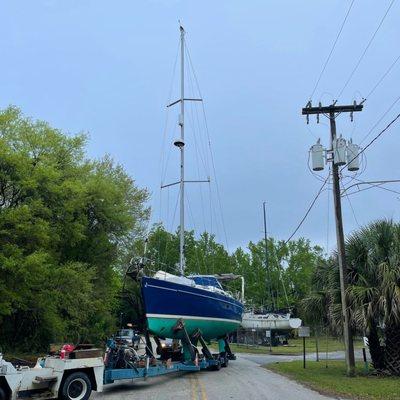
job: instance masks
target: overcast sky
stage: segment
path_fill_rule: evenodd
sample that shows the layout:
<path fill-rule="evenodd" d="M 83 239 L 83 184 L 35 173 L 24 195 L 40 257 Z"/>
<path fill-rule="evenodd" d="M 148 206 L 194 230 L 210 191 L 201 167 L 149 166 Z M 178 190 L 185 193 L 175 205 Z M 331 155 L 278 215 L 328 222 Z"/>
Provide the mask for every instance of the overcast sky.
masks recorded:
<path fill-rule="evenodd" d="M 321 184 L 307 169 L 308 148 L 320 137 L 325 145 L 329 144 L 328 120 L 322 118 L 318 126 L 313 118 L 308 128 L 300 112 L 310 95 L 351 1 L 231 1 L 102 1 L 2 0 L 1 5 L 0 44 L 0 106 L 17 105 L 28 116 L 44 120 L 68 133 L 88 132 L 90 136 L 88 151 L 89 157 L 100 157 L 107 153 L 124 166 L 139 186 L 148 188 L 153 194 L 154 221 L 163 218 L 172 227 L 172 211 L 177 193 L 175 188 L 163 195 L 161 214 L 159 197 L 160 161 L 168 95 L 179 36 L 178 19 L 182 21 L 187 32 L 187 42 L 204 99 L 230 250 L 262 237 L 262 200 L 268 202 L 268 230 L 277 238 L 286 239 L 298 223 Z M 314 103 L 333 101 L 337 96 L 391 1 L 356 0 L 335 50 L 313 98 Z M 347 104 L 365 97 L 399 54 L 400 4 L 395 2 L 360 65 L 338 102 Z M 400 61 L 366 102 L 364 111 L 355 115 L 355 122 L 350 123 L 348 114 L 337 119 L 338 132 L 359 143 L 399 95 Z M 343 199 L 345 233 L 376 218 L 399 218 L 399 194 L 378 189 L 372 189 L 350 196 L 355 218 L 347 198 Z M 399 179 L 399 141 L 400 125 L 396 124 L 366 151 L 367 167 L 360 180 Z M 305 236 L 315 243 L 334 245 L 334 225 L 331 201 L 326 190 L 295 237 Z M 199 189 L 189 187 L 188 194 L 196 227 L 209 226 L 203 220 Z M 372 133 L 370 139 L 400 112 L 399 101 Z M 179 176 L 175 149 L 168 164 L 168 177 Z M 194 158 L 188 158 L 188 174 L 196 171 Z M 215 221 L 218 239 L 224 241 L 221 224 Z M 187 150 L 194 146 L 188 129 Z M 400 192 L 400 184 L 387 187 Z M 188 223 L 191 228 L 194 223 L 188 215 Z M 214 195 L 213 205 L 219 207 Z"/>

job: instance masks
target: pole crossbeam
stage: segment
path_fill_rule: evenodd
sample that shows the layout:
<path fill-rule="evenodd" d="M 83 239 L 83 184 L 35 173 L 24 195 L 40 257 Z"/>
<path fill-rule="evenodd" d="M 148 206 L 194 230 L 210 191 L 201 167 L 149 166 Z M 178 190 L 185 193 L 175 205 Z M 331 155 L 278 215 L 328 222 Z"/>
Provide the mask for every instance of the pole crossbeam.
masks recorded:
<path fill-rule="evenodd" d="M 309 106 L 302 108 L 302 115 L 329 114 L 334 113 L 353 112 L 357 112 L 362 111 L 364 105 L 360 104 L 354 104 L 352 105 L 344 105 L 338 106 L 334 105 L 324 106 L 313 107 Z"/>

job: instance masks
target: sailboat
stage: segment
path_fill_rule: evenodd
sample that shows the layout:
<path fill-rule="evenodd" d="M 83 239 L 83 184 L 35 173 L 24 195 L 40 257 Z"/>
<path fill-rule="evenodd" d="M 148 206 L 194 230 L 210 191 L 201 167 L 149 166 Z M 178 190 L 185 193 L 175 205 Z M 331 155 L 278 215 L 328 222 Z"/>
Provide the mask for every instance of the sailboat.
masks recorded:
<path fill-rule="evenodd" d="M 234 331 L 239 327 L 242 321 L 243 307 L 243 281 L 241 299 L 236 298 L 222 287 L 221 280 L 240 278 L 234 274 L 214 275 L 195 275 L 185 276 L 185 239 L 184 235 L 185 221 L 185 149 L 185 101 L 201 101 L 201 99 L 193 99 L 185 98 L 184 74 L 185 68 L 184 50 L 185 46 L 185 29 L 180 25 L 181 84 L 180 89 L 180 99 L 170 104 L 169 106 L 180 105 L 179 125 L 180 129 L 180 138 L 173 143 L 180 150 L 180 179 L 178 183 L 180 187 L 180 251 L 179 266 L 180 276 L 161 271 L 156 272 L 154 276 L 142 276 L 141 281 L 141 291 L 148 331 L 159 338 L 181 338 L 182 331 L 174 329 L 179 321 L 183 321 L 186 330 L 189 335 L 194 334 L 199 328 L 204 339 L 208 340 L 222 338 Z"/>
<path fill-rule="evenodd" d="M 243 314 L 242 323 L 242 327 L 245 329 L 255 331 L 266 331 L 289 330 L 298 328 L 302 325 L 302 320 L 298 318 L 292 318 L 290 313 L 283 313 L 278 311 L 268 312 L 259 312 L 249 309 Z M 265 255 L 265 266 L 267 270 L 267 280 L 266 284 L 268 288 L 270 298 L 273 304 L 271 285 L 271 279 L 270 268 L 268 264 L 267 230 L 266 217 L 266 202 L 263 202 L 264 235 Z"/>

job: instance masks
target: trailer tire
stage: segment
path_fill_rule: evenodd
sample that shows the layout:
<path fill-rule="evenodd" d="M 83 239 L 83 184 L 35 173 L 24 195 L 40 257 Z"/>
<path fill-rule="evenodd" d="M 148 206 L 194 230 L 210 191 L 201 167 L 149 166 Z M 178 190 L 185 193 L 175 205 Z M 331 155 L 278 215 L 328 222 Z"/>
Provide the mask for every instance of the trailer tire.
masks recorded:
<path fill-rule="evenodd" d="M 0 400 L 7 400 L 6 394 L 4 390 L 0 387 Z"/>
<path fill-rule="evenodd" d="M 60 392 L 59 398 L 62 400 L 86 400 L 90 397 L 92 389 L 92 385 L 90 379 L 86 373 L 80 371 L 69 374 L 64 380 Z"/>

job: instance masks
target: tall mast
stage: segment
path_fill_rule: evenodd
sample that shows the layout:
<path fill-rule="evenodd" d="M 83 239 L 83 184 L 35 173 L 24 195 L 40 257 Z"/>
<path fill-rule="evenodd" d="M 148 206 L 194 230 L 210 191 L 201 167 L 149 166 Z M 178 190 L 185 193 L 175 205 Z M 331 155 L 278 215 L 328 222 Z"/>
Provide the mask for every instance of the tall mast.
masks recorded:
<path fill-rule="evenodd" d="M 263 210 L 264 230 L 264 236 L 265 256 L 265 264 L 267 279 L 266 285 L 267 283 L 267 285 L 270 303 L 271 307 L 274 303 L 273 296 L 271 288 L 271 284 L 272 284 L 271 280 L 271 276 L 268 259 L 268 247 L 267 234 L 266 213 L 266 203 L 264 200 L 263 205 Z"/>
<path fill-rule="evenodd" d="M 180 274 L 183 275 L 185 267 L 185 257 L 184 250 L 185 252 L 184 235 L 184 182 L 184 117 L 184 37 L 185 33 L 184 28 L 180 25 L 181 51 L 181 92 L 180 103 L 181 109 L 179 122 L 181 135 L 181 140 L 183 144 L 180 148 L 181 156 L 181 163 L 180 168 L 181 172 L 180 177 L 180 264 L 179 262 L 180 270 Z"/>
<path fill-rule="evenodd" d="M 184 137 L 184 105 L 185 101 L 202 101 L 202 98 L 184 98 L 184 66 L 185 44 L 185 29 L 180 24 L 180 34 L 181 56 L 181 91 L 179 99 L 167 105 L 167 107 L 170 107 L 180 103 L 180 112 L 179 119 L 180 133 L 180 138 L 174 141 L 174 145 L 180 149 L 180 180 L 176 182 L 161 185 L 161 189 L 179 184 L 180 186 L 180 257 L 179 264 L 180 274 L 183 275 L 185 268 L 185 251 L 184 234 L 185 230 L 184 219 L 185 215 L 184 202 L 185 199 L 184 194 L 185 179 L 184 168 L 184 148 L 185 144 Z M 209 178 L 206 180 L 190 180 L 185 182 L 210 182 Z"/>

